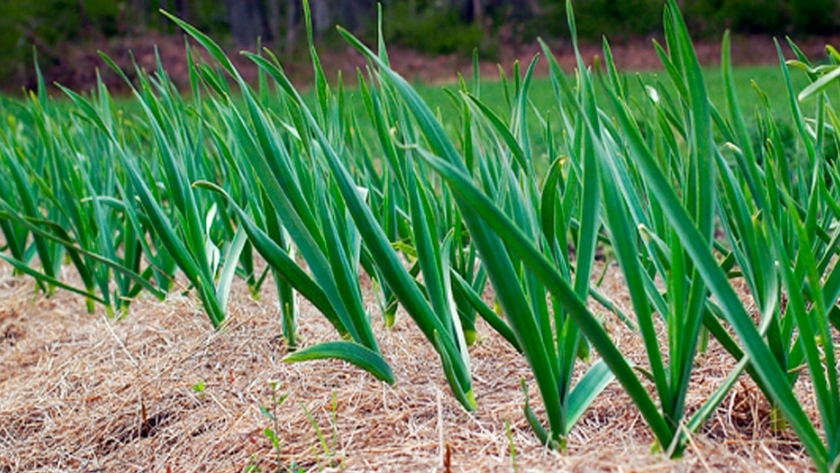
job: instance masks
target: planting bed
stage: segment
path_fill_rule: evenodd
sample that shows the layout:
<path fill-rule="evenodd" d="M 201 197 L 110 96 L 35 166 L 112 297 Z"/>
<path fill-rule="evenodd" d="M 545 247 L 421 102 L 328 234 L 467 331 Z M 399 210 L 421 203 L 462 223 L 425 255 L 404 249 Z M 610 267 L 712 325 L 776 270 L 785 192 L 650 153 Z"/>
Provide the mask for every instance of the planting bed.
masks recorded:
<path fill-rule="evenodd" d="M 519 377 L 531 377 L 526 363 L 499 336 L 481 324 L 480 339 L 472 349 L 478 410 L 468 415 L 449 394 L 435 355 L 414 325 L 403 313 L 392 331 L 373 324 L 398 380 L 392 388 L 348 364 L 332 361 L 285 365 L 280 360 L 285 353 L 275 293 L 267 288 L 261 301 L 252 301 L 244 284 L 234 285 L 230 326 L 215 333 L 193 299 L 174 295 L 162 303 L 149 299 L 137 302 L 126 321 L 107 320 L 102 313 L 86 314 L 83 299 L 63 292 L 49 300 L 35 295 L 32 280 L 12 276 L 8 265 L 0 269 L 0 453 L 0 471 L 245 471 L 251 465 L 274 472 L 278 460 L 263 430 L 274 425 L 259 409 L 271 405 L 272 382 L 278 383 L 278 393 L 290 396 L 276 411 L 283 466 L 299 465 L 306 471 L 445 471 L 446 445 L 450 447 L 450 471 L 549 471 L 810 471 L 813 467 L 793 435 L 770 432 L 768 404 L 747 378 L 732 391 L 699 435 L 694 436 L 682 460 L 650 453 L 653 440 L 645 423 L 615 382 L 598 399 L 571 435 L 567 455 L 549 451 L 539 444 L 523 417 Z M 732 369 L 731 359 L 714 344 L 698 359 L 688 405 L 697 407 Z M 333 328 L 304 301 L 302 309 L 302 337 L 309 343 L 335 338 Z M 639 340 L 608 314 L 607 323 L 623 351 L 640 359 L 645 355 Z M 328 441 L 332 443 L 331 396 L 335 393 L 335 446 L 327 457 L 300 403 L 307 406 Z M 602 286 L 615 301 L 627 305 L 621 276 L 610 270 Z M 204 381 L 204 393 L 198 394 L 192 386 Z"/>

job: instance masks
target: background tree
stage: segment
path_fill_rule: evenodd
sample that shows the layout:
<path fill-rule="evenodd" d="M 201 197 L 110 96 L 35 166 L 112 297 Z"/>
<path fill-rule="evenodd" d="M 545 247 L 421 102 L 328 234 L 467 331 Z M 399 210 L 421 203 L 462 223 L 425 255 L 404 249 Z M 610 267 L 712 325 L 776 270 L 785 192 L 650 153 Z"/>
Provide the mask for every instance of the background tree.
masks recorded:
<path fill-rule="evenodd" d="M 256 43 L 257 38 L 259 37 L 268 42 L 272 41 L 274 38 L 268 27 L 268 23 L 267 10 L 261 0 L 225 0 L 225 4 L 230 24 L 230 31 L 237 45 L 242 46 L 250 46 Z"/>

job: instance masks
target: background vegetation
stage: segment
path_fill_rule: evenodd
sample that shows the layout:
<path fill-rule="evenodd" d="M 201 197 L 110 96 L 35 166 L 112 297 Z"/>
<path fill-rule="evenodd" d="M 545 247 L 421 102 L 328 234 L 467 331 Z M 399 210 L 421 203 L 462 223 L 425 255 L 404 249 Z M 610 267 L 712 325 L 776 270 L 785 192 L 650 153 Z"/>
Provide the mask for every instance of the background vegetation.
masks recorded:
<path fill-rule="evenodd" d="M 48 69 L 65 56 L 68 45 L 79 44 L 94 50 L 106 40 L 128 37 L 155 42 L 155 34 L 175 34 L 174 25 L 156 12 L 160 8 L 168 9 L 228 45 L 252 46 L 258 37 L 286 54 L 292 54 L 300 42 L 302 12 L 299 0 L 4 0 L 0 6 L 0 83 L 17 87 L 32 74 L 32 47 L 37 46 L 42 67 Z M 501 45 L 528 42 L 538 37 L 567 37 L 565 2 L 556 0 L 382 0 L 386 22 L 385 38 L 392 46 L 401 45 L 432 54 L 465 53 L 477 47 L 484 56 L 493 57 Z M 737 33 L 803 36 L 830 33 L 840 25 L 836 0 L 681 0 L 680 5 L 693 34 L 718 37 L 726 27 Z M 614 42 L 653 34 L 661 29 L 663 0 L 575 0 L 574 5 L 578 19 L 578 33 L 582 39 L 598 40 L 603 33 Z M 338 23 L 364 38 L 373 38 L 376 0 L 313 0 L 311 4 L 315 35 L 322 44 L 339 43 L 333 27 Z"/>

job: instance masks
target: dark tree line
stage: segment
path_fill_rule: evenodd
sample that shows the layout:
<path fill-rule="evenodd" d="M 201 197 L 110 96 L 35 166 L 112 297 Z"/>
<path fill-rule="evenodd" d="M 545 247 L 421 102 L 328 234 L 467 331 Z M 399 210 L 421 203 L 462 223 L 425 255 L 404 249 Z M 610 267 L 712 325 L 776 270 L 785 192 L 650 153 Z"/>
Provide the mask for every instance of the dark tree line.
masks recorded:
<path fill-rule="evenodd" d="M 269 42 L 283 42 L 293 45 L 301 28 L 302 16 L 301 0 L 225 0 L 231 34 L 238 45 L 252 45 L 258 36 Z M 352 31 L 359 31 L 370 26 L 376 16 L 376 0 L 309 0 L 314 30 L 317 36 L 322 36 L 335 25 L 339 24 Z M 508 4 L 516 8 L 528 8 L 528 3 L 534 3 L 535 0 L 526 1 L 448 0 L 432 2 L 413 0 L 406 1 L 384 0 L 384 9 L 399 8 L 398 4 L 406 4 L 415 16 L 431 8 L 458 12 L 458 21 L 483 23 L 485 6 Z"/>
<path fill-rule="evenodd" d="M 178 16 L 191 21 L 191 16 L 197 16 L 199 26 L 212 26 L 200 24 L 202 20 L 218 17 L 220 8 L 223 7 L 232 41 L 241 46 L 253 45 L 260 37 L 264 42 L 294 44 L 297 40 L 302 27 L 303 15 L 301 0 L 228 0 L 204 3 L 214 3 L 214 5 L 203 5 L 201 1 L 175 0 L 174 10 Z M 375 14 L 375 0 L 342 0 L 338 1 L 320 0 L 309 0 L 314 32 L 319 36 L 336 24 L 341 24 L 351 30 L 357 30 L 367 25 L 371 15 Z M 142 3 L 146 0 L 134 0 L 138 3 Z M 160 0 L 161 5 L 168 2 Z"/>

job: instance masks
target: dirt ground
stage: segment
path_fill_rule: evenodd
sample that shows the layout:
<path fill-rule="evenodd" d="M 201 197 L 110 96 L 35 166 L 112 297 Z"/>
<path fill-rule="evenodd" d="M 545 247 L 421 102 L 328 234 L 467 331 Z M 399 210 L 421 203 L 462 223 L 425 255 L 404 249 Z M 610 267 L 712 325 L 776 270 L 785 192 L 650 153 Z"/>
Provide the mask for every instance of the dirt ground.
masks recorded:
<path fill-rule="evenodd" d="M 791 432 L 770 432 L 768 405 L 746 377 L 733 390 L 701 432 L 692 438 L 683 459 L 673 460 L 651 451 L 653 438 L 637 410 L 614 382 L 595 403 L 570 436 L 567 455 L 542 448 L 524 419 L 519 378 L 528 379 L 538 415 L 542 405 L 526 364 L 501 338 L 481 323 L 479 341 L 470 349 L 478 411 L 467 414 L 451 396 L 435 353 L 411 320 L 402 313 L 394 329 L 385 330 L 369 288 L 366 292 L 376 334 L 398 380 L 393 387 L 378 381 L 354 367 L 335 360 L 286 365 L 275 293 L 266 283 L 260 302 L 251 299 L 243 283 L 233 290 L 229 325 L 215 332 L 193 298 L 175 294 L 163 303 L 146 297 L 134 302 L 126 320 L 108 320 L 102 311 L 86 314 L 82 298 L 63 292 L 49 299 L 36 294 L 31 279 L 12 276 L 9 266 L 0 266 L 0 472 L 44 471 L 128 472 L 271 471 L 296 465 L 306 471 L 680 471 L 807 471 L 813 468 Z M 725 377 L 734 363 L 714 342 L 707 353 L 699 356 L 688 400 L 689 410 L 696 409 Z M 644 363 L 644 350 L 638 335 L 628 330 L 612 315 L 594 305 L 622 351 L 637 363 Z M 301 334 L 305 345 L 336 338 L 333 328 L 304 301 L 301 305 Z M 620 277 L 611 269 L 602 287 L 624 310 L 630 306 Z M 273 428 L 280 445 L 279 459 L 264 431 Z M 276 416 L 276 423 L 260 411 L 265 406 Z M 289 396 L 274 410 L 272 398 Z"/>
<path fill-rule="evenodd" d="M 133 60 L 142 68 L 150 71 L 157 69 L 156 50 L 167 73 L 182 90 L 189 90 L 189 77 L 184 39 L 180 36 L 166 36 L 148 32 L 145 36 L 115 38 L 107 40 L 61 45 L 49 55 L 53 63 L 45 69 L 46 84 L 58 83 L 77 91 L 91 90 L 96 84 L 98 70 L 111 92 L 126 93 L 128 89 L 120 78 L 110 70 L 99 56 L 97 51 L 102 51 L 115 61 L 130 77 L 134 76 Z M 392 67 L 413 82 L 430 84 L 455 82 L 459 72 L 468 77 L 472 75 L 472 59 L 456 54 L 432 56 L 392 45 L 388 50 Z M 635 38 L 612 43 L 611 48 L 619 69 L 635 71 L 662 69 L 652 42 L 655 38 Z M 765 36 L 736 36 L 732 40 L 732 59 L 736 65 L 778 64 L 778 59 L 772 38 Z M 319 54 L 328 78 L 335 79 L 339 70 L 349 84 L 356 81 L 356 69 L 365 67 L 364 58 L 350 47 L 323 48 Z M 535 43 L 520 45 L 500 45 L 498 59 L 481 61 L 482 76 L 488 78 L 498 78 L 498 64 L 509 70 L 514 61 L 518 60 L 527 65 L 536 54 L 541 53 L 541 48 Z M 310 88 L 312 81 L 312 68 L 308 51 L 302 48 L 297 54 L 280 55 L 285 71 L 300 88 Z M 819 61 L 826 57 L 825 45 L 840 46 L 840 36 L 834 37 L 813 37 L 804 39 L 796 44 L 813 60 Z M 720 62 L 720 45 L 718 41 L 697 40 L 694 45 L 701 63 L 710 66 Z M 567 70 L 571 70 L 575 62 L 571 41 L 566 38 L 548 42 L 552 52 Z M 252 82 L 256 82 L 256 70 L 252 62 L 238 55 L 239 49 L 231 48 L 228 53 L 244 77 Z M 582 43 L 580 47 L 583 58 L 590 64 L 596 55 L 603 56 L 601 43 Z M 19 93 L 21 86 L 32 89 L 38 86 L 31 71 L 22 83 L 6 84 L 5 89 L 9 92 Z M 546 61 L 540 61 L 536 74 L 547 74 Z"/>

